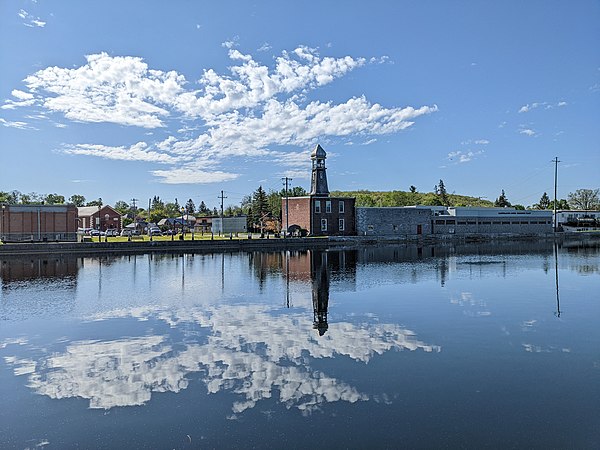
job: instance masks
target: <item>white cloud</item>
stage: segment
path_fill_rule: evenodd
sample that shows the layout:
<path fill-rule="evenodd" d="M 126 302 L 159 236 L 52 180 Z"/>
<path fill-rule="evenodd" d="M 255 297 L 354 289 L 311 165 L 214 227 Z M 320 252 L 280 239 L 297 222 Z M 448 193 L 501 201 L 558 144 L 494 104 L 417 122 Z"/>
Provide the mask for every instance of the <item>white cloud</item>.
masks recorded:
<path fill-rule="evenodd" d="M 522 106 L 518 111 L 520 113 L 526 113 L 532 110 L 537 108 L 542 107 L 547 110 L 552 109 L 556 107 L 562 107 L 567 105 L 567 101 L 560 101 L 556 103 L 544 102 L 536 102 Z"/>
<path fill-rule="evenodd" d="M 172 164 L 171 168 L 151 171 L 165 183 L 202 183 L 227 181 L 240 176 L 220 169 L 219 165 L 227 158 L 272 158 L 279 147 L 307 147 L 326 137 L 357 137 L 367 145 L 375 141 L 376 136 L 396 133 L 413 125 L 415 118 L 437 111 L 437 105 L 416 107 L 387 107 L 371 103 L 363 96 L 353 97 L 340 104 L 307 99 L 308 92 L 329 83 L 366 64 L 366 58 L 321 56 L 316 49 L 305 46 L 281 53 L 270 67 L 257 63 L 252 56 L 238 51 L 235 39 L 223 43 L 233 64 L 226 75 L 217 74 L 213 69 L 206 69 L 198 82 L 200 89 L 190 86 L 185 77 L 174 71 L 165 72 L 151 69 L 141 58 L 128 56 L 113 57 L 105 53 L 86 56 L 87 63 L 77 68 L 49 67 L 36 72 L 24 80 L 29 91 L 15 89 L 12 94 L 18 101 L 6 100 L 2 108 L 13 109 L 19 106 L 33 106 L 64 115 L 68 119 L 80 122 L 103 122 L 147 128 L 166 127 L 166 121 L 182 123 L 181 132 L 197 134 L 194 138 L 169 137 L 160 142 L 111 147 L 86 143 L 66 146 L 64 151 L 69 154 L 88 155 L 118 160 Z M 306 166 L 308 159 L 299 161 L 288 151 L 280 164 L 287 165 L 289 170 Z M 376 62 L 389 61 L 385 55 Z"/>
<path fill-rule="evenodd" d="M 265 42 L 261 47 L 256 50 L 259 52 L 264 52 L 268 51 L 272 49 L 272 47 L 269 43 Z"/>
<path fill-rule="evenodd" d="M 481 145 L 486 145 L 490 143 L 490 141 L 486 139 L 485 139 L 474 140 L 474 144 Z"/>
<path fill-rule="evenodd" d="M 468 151 L 464 152 L 459 150 L 460 151 L 455 151 L 448 153 L 447 159 L 454 162 L 458 164 L 469 162 L 476 158 L 478 156 L 484 153 L 484 150 L 474 151 Z"/>
<path fill-rule="evenodd" d="M 537 132 L 534 130 L 530 128 L 521 128 L 519 131 L 519 133 L 524 135 L 532 137 L 537 136 Z"/>
<path fill-rule="evenodd" d="M 160 153 L 147 149 L 148 145 L 143 142 L 139 142 L 129 147 L 113 147 L 101 145 L 89 144 L 78 144 L 65 146 L 62 150 L 63 153 L 73 155 L 79 155 L 94 156 L 106 159 L 129 161 L 141 161 L 165 164 L 173 164 L 185 159 L 180 157 L 175 157 L 164 153 Z"/>
<path fill-rule="evenodd" d="M 195 169 L 191 167 L 183 167 L 167 170 L 156 170 L 152 171 L 152 174 L 157 177 L 162 179 L 161 182 L 167 184 L 196 184 L 219 183 L 233 180 L 239 177 L 239 174 L 229 173 L 218 171 L 210 171 L 199 169 Z"/>
<path fill-rule="evenodd" d="M 18 121 L 8 121 L 2 118 L 0 118 L 0 124 L 1 124 L 6 127 L 21 129 L 27 129 L 31 128 L 26 122 Z"/>
<path fill-rule="evenodd" d="M 22 9 L 17 13 L 20 18 L 24 20 L 23 25 L 27 26 L 28 27 L 38 27 L 43 28 L 46 24 L 46 22 L 42 20 L 38 17 L 33 16 L 25 10 Z"/>
<path fill-rule="evenodd" d="M 75 69 L 51 67 L 41 70 L 26 78 L 25 82 L 31 92 L 37 94 L 40 98 L 38 104 L 51 111 L 64 113 L 65 117 L 76 121 L 91 122 L 107 122 L 151 128 L 164 126 L 161 118 L 170 114 L 163 106 L 170 104 L 175 96 L 182 92 L 185 78 L 175 72 L 163 72 L 149 69 L 141 58 L 129 57 L 112 57 L 104 53 L 87 56 L 87 64 Z"/>

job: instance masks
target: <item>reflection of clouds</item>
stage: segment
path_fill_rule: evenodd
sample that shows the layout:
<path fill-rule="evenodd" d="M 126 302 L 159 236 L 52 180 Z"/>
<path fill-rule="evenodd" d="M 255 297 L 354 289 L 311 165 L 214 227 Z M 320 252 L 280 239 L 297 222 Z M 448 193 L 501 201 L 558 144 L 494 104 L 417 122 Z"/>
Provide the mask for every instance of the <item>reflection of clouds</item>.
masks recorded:
<path fill-rule="evenodd" d="M 476 300 L 471 292 L 461 292 L 459 296 L 452 296 L 450 300 L 451 304 L 455 304 L 460 306 L 464 308 L 463 312 L 466 316 L 475 317 L 490 316 L 492 311 L 489 311 L 486 302 L 482 300 Z"/>
<path fill-rule="evenodd" d="M 29 386 L 37 392 L 56 399 L 75 397 L 89 399 L 91 408 L 109 408 L 117 406 L 141 405 L 149 401 L 153 392 L 178 392 L 188 387 L 187 374 L 199 371 L 209 393 L 228 391 L 242 397 L 232 405 L 233 413 L 239 413 L 253 407 L 261 400 L 278 395 L 278 400 L 288 408 L 296 408 L 304 413 L 309 413 L 323 403 L 340 401 L 353 402 L 369 400 L 368 396 L 344 382 L 311 368 L 309 358 L 329 358 L 344 356 L 365 364 L 375 355 L 394 349 L 440 351 L 440 347 L 418 341 L 413 333 L 394 324 L 353 324 L 345 322 L 331 324 L 329 335 L 319 338 L 312 328 L 310 317 L 300 314 L 275 316 L 272 309 L 263 305 L 229 305 L 216 308 L 190 308 L 155 312 L 142 307 L 132 311 L 120 311 L 90 318 L 100 320 L 126 316 L 144 320 L 157 318 L 185 332 L 191 323 L 210 329 L 206 343 L 173 342 L 169 336 L 148 336 L 125 338 L 109 341 L 79 341 L 68 344 L 64 352 L 47 355 L 36 361 L 8 356 L 5 361 L 13 366 L 15 375 L 29 375 Z"/>
<path fill-rule="evenodd" d="M 522 346 L 525 351 L 531 353 L 548 353 L 557 351 L 565 353 L 570 353 L 572 349 L 568 348 L 559 348 L 555 346 L 541 346 L 533 344 L 527 343 L 523 343 Z"/>

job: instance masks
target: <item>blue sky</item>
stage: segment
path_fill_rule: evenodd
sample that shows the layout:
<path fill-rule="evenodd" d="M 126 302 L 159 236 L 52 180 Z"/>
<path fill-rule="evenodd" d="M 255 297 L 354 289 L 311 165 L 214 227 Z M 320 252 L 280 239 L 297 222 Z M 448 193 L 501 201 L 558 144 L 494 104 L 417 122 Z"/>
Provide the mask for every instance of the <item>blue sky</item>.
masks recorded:
<path fill-rule="evenodd" d="M 553 157 L 559 156 L 559 198 L 578 188 L 600 188 L 600 1 L 399 1 L 341 2 L 225 1 L 215 2 L 3 0 L 0 4 L 0 190 L 83 195 L 110 203 L 137 198 L 143 203 L 156 194 L 167 201 L 192 199 L 216 207 L 221 189 L 228 197 L 224 204 L 235 204 L 259 185 L 279 191 L 283 175 L 293 177 L 292 185 L 309 187 L 310 150 L 319 142 L 328 153 L 328 176 L 331 190 L 407 190 L 411 184 L 426 193 L 442 178 L 448 191 L 493 199 L 504 189 L 510 202 L 528 205 L 537 202 L 544 191 L 553 192 Z"/>

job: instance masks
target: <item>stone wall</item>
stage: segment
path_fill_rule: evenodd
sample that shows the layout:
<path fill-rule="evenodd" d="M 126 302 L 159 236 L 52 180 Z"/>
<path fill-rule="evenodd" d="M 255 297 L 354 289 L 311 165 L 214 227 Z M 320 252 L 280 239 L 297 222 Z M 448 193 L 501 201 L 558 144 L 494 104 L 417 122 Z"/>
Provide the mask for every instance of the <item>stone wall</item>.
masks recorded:
<path fill-rule="evenodd" d="M 356 210 L 356 231 L 358 235 L 365 236 L 386 236 L 429 235 L 432 233 L 431 224 L 432 215 L 431 210 L 427 209 L 395 207 L 358 207 Z"/>

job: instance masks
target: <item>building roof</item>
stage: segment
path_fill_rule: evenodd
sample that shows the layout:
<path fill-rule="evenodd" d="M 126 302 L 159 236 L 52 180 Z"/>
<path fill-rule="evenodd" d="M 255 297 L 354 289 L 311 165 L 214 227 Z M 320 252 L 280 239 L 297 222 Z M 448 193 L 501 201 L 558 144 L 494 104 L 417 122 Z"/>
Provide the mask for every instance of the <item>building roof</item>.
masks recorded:
<path fill-rule="evenodd" d="M 326 158 L 326 153 L 322 147 L 318 144 L 317 145 L 311 154 L 311 158 Z"/>
<path fill-rule="evenodd" d="M 99 206 L 91 206 L 77 207 L 79 217 L 88 217 L 98 213 L 99 210 L 101 211 L 107 208 L 115 212 L 116 214 L 121 215 L 118 211 L 114 210 L 115 209 L 108 205 L 104 205 L 99 208 L 97 207 Z"/>

